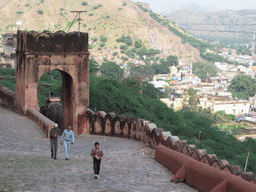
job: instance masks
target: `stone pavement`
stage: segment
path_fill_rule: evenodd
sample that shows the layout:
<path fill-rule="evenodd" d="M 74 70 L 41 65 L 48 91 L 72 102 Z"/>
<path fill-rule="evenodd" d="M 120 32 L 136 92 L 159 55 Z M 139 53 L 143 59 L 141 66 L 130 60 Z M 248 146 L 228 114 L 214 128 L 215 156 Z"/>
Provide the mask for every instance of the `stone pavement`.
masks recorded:
<path fill-rule="evenodd" d="M 155 160 L 153 150 L 145 146 L 145 144 L 137 141 L 127 139 L 103 136 L 89 135 L 75 136 L 75 143 L 71 147 L 71 153 L 69 162 L 65 160 L 64 147 L 60 145 L 60 139 L 59 137 L 58 153 L 57 160 L 50 158 L 50 143 L 39 126 L 25 116 L 21 116 L 14 112 L 0 106 L 0 191 L 66 191 L 70 192 L 75 191 L 93 191 L 97 192 L 118 191 L 160 191 L 176 191 L 198 191 L 183 183 L 177 184 L 169 182 L 174 175 Z M 99 141 L 104 152 L 101 166 L 100 179 L 94 179 L 92 164 L 92 159 L 90 155 L 91 150 L 95 141 Z"/>

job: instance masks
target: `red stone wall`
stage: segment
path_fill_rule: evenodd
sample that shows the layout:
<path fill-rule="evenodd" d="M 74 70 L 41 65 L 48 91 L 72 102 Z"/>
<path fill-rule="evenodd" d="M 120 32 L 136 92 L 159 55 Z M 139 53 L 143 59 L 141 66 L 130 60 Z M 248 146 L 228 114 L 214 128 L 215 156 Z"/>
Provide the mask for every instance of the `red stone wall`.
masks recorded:
<path fill-rule="evenodd" d="M 155 156 L 157 161 L 158 161 L 174 173 L 176 173 L 174 177 L 170 180 L 173 182 L 186 182 L 187 184 L 200 191 L 221 191 L 238 191 L 244 192 L 251 191 L 256 191 L 255 178 L 253 174 L 249 172 L 242 172 L 239 166 L 235 165 L 231 165 L 225 160 L 219 160 L 215 154 L 207 154 L 206 149 L 197 149 L 196 145 L 189 145 L 186 140 L 180 141 L 178 136 L 172 136 L 170 132 L 164 132 L 162 128 L 157 128 L 156 125 L 145 120 L 122 117 L 120 120 L 120 130 L 118 129 L 114 129 L 114 136 L 126 137 L 126 131 L 124 131 L 130 123 L 130 132 L 129 134 L 131 139 L 141 140 L 141 136 L 144 135 L 143 142 L 149 143 L 152 148 L 155 148 Z M 105 125 L 105 132 L 109 135 L 106 131 L 106 124 L 112 125 L 112 129 L 114 128 L 117 121 L 117 116 L 113 113 L 108 113 L 103 120 L 103 125 Z M 121 130 L 122 134 L 120 136 L 120 131 Z"/>
<path fill-rule="evenodd" d="M 7 106 L 13 108 L 15 104 L 15 92 L 0 84 L 0 104 L 2 104 Z"/>
<path fill-rule="evenodd" d="M 47 136 L 47 138 L 49 138 L 50 130 L 50 129 L 55 127 L 54 126 L 55 123 L 43 115 L 35 109 L 31 107 L 27 110 L 27 116 L 34 121 L 39 125 L 40 125 L 41 128 L 43 128 L 43 130 Z"/>

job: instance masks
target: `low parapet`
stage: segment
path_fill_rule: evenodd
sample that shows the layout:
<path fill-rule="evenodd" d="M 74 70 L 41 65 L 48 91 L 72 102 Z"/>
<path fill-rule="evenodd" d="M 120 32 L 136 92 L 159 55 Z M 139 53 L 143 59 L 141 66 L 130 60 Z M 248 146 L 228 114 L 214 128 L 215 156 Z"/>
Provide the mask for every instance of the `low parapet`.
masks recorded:
<path fill-rule="evenodd" d="M 14 99 L 15 101 L 15 92 L 0 84 L 0 103 L 7 106 L 11 108 L 13 108 L 15 104 Z"/>
<path fill-rule="evenodd" d="M 157 161 L 158 161 L 174 173 L 176 173 L 171 181 L 176 182 L 185 182 L 192 187 L 201 191 L 220 191 L 220 186 L 223 191 L 240 191 L 238 192 L 256 191 L 256 185 L 253 173 L 247 172 L 242 172 L 241 169 L 238 165 L 229 165 L 228 160 L 219 160 L 215 154 L 208 154 L 206 149 L 197 149 L 197 145 L 191 145 L 185 140 L 180 140 L 179 136 L 174 136 L 168 131 L 166 132 L 149 121 L 142 119 L 129 117 L 119 116 L 113 113 L 104 113 L 102 112 L 94 113 L 94 121 L 91 117 L 87 120 L 95 122 L 95 119 L 100 117 L 100 125 L 97 129 L 97 132 L 93 131 L 92 134 L 100 134 L 108 136 L 115 136 L 128 138 L 138 140 L 153 148 L 155 148 L 156 152 L 155 156 Z M 119 121 L 120 129 L 116 127 L 116 122 Z M 211 182 L 213 178 L 215 182 Z"/>

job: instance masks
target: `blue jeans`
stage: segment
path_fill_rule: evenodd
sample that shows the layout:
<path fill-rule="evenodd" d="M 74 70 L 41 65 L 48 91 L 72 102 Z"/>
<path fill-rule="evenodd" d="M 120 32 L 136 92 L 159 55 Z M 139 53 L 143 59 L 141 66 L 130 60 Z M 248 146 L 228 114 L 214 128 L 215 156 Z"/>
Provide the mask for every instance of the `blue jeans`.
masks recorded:
<path fill-rule="evenodd" d="M 68 141 L 64 140 L 65 152 L 65 158 L 69 158 L 70 149 L 71 141 Z"/>

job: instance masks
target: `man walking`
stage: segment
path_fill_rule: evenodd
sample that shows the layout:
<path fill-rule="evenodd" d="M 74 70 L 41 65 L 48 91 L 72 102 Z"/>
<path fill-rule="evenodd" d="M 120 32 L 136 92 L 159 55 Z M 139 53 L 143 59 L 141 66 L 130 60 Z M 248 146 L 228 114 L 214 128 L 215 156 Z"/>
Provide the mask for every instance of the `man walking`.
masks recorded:
<path fill-rule="evenodd" d="M 62 135 L 61 142 L 61 146 L 63 142 L 64 143 L 65 149 L 65 157 L 67 161 L 69 158 L 70 148 L 70 144 L 72 144 L 73 146 L 74 140 L 74 133 L 71 129 L 71 125 L 69 124 L 68 123 L 67 129 L 65 129 Z"/>
<path fill-rule="evenodd" d="M 52 158 L 56 159 L 57 153 L 57 141 L 59 132 L 58 125 L 59 124 L 55 124 L 54 127 L 55 128 L 50 129 L 50 136 L 51 152 L 51 158 Z"/>

